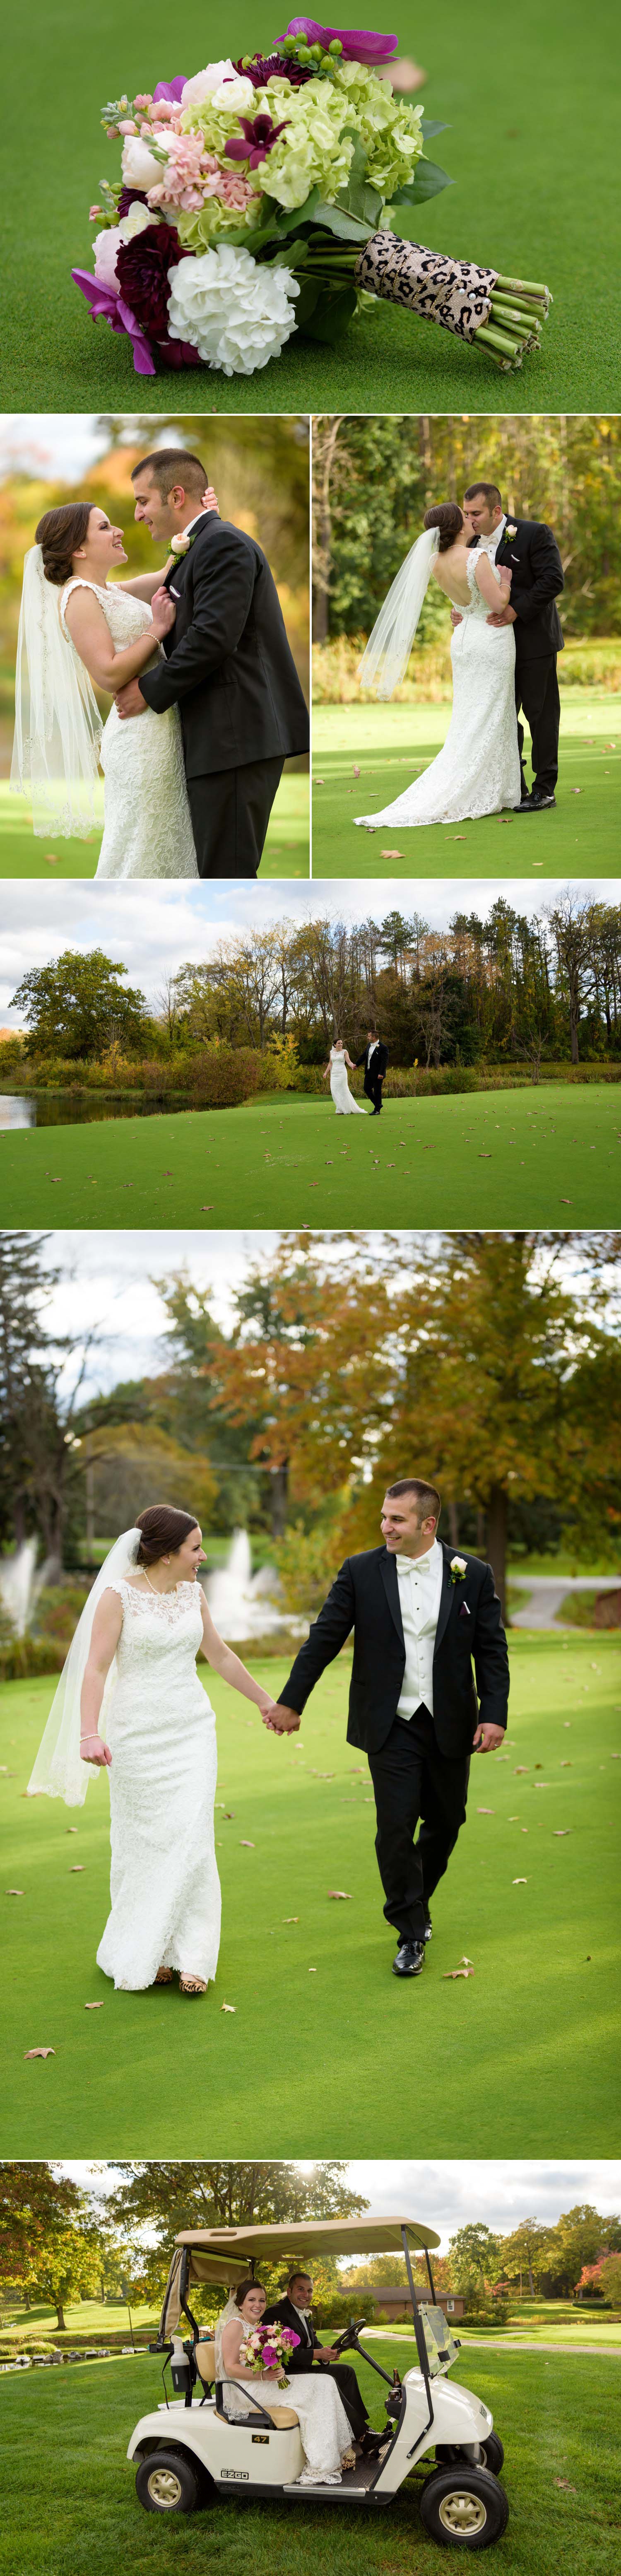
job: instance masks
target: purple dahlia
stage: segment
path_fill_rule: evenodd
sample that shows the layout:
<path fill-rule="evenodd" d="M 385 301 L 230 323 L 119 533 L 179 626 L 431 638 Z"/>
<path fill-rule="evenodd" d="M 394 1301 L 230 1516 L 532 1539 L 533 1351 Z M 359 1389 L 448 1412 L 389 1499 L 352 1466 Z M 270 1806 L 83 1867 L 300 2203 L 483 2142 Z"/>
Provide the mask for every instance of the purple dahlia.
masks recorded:
<path fill-rule="evenodd" d="M 235 65 L 236 71 L 250 80 L 255 88 L 265 87 L 270 77 L 285 77 L 293 89 L 304 84 L 312 75 L 316 65 L 304 66 L 298 63 L 294 57 L 275 52 L 268 57 L 256 56 L 251 60 L 240 58 Z"/>

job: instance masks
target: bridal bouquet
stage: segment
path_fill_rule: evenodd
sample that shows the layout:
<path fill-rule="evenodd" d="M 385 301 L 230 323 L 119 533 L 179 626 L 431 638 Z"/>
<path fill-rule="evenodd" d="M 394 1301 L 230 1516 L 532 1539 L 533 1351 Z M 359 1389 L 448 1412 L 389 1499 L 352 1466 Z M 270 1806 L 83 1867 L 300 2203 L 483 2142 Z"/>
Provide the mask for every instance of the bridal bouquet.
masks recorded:
<path fill-rule="evenodd" d="M 524 351 L 537 345 L 550 302 L 548 289 L 430 251 L 409 237 L 416 224 L 412 211 L 451 182 L 422 148 L 443 127 L 396 93 L 381 69 L 397 52 L 397 36 L 326 28 L 309 18 L 294 18 L 268 53 L 214 62 L 189 79 L 181 76 L 104 107 L 102 120 L 108 139 L 123 139 L 120 182 L 104 181 L 89 217 L 97 224 L 94 275 L 77 268 L 72 273 L 93 314 L 130 338 L 137 373 L 197 364 L 247 376 L 277 356 L 295 331 L 332 344 L 340 338 L 366 294 L 391 300 L 453 332 L 505 369 L 521 364 Z"/>
<path fill-rule="evenodd" d="M 240 2361 L 257 2374 L 285 2362 L 301 2341 L 295 2331 L 284 2326 L 260 2324 L 247 2332 L 240 2346 Z M 281 2366 L 277 2384 L 282 2386 L 286 2381 L 286 2374 Z"/>

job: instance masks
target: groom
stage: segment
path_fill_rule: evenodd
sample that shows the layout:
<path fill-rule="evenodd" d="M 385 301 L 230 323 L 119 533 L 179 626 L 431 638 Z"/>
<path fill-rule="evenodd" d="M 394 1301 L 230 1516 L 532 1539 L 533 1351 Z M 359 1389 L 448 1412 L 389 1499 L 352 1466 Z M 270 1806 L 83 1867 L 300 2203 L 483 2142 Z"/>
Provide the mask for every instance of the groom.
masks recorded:
<path fill-rule="evenodd" d="M 295 1663 L 276 1707 L 265 1723 L 275 1733 L 294 1732 L 310 1692 L 354 1629 L 347 1741 L 366 1752 L 374 1789 L 377 1821 L 376 1852 L 385 1895 L 384 1915 L 399 1934 L 393 1972 L 403 1978 L 420 1974 L 431 1929 L 429 1902 L 464 1823 L 471 1752 L 497 1750 L 506 1728 L 509 1681 L 507 1646 L 491 1567 L 477 1557 L 453 1555 L 435 1536 L 441 1507 L 438 1491 L 423 1479 L 409 1477 L 388 1487 L 381 1515 L 383 1546 L 346 1559 Z"/>
<path fill-rule="evenodd" d="M 490 626 L 515 625 L 515 692 L 521 774 L 521 802 L 515 810 L 524 815 L 554 807 L 557 776 L 560 708 L 556 655 L 565 645 L 555 600 L 565 585 L 560 553 L 553 532 L 544 523 L 507 519 L 497 486 L 477 481 L 465 491 L 464 505 L 473 526 L 473 544 L 484 538 L 486 550 L 497 566 L 508 566 L 512 573 L 510 604 L 487 618 Z M 530 728 L 534 784 L 529 795 L 523 765 L 524 728 L 519 718 L 522 709 Z M 452 612 L 452 623 L 458 623 L 458 612 Z"/>
<path fill-rule="evenodd" d="M 199 877 L 256 878 L 285 759 L 309 749 L 308 713 L 290 649 L 274 580 L 265 556 L 254 537 L 199 506 L 208 480 L 205 466 L 196 457 L 178 448 L 156 451 L 133 470 L 136 521 L 146 524 L 155 543 L 169 543 L 178 558 L 164 585 L 176 603 L 176 622 L 164 643 L 165 661 L 119 690 L 115 705 L 121 718 L 138 716 L 148 704 L 157 714 L 177 703 L 181 720 L 187 788 Z"/>
<path fill-rule="evenodd" d="M 319 2365 L 323 2374 L 335 2381 L 354 2436 L 363 2454 L 376 2457 L 385 2437 L 369 2430 L 367 2413 L 353 2366 L 340 2362 L 334 2347 L 320 2345 L 311 2312 L 313 2285 L 310 2274 L 295 2272 L 289 2277 L 286 2296 L 264 2310 L 263 2323 L 278 2323 L 292 2328 L 299 2338 L 298 2346 L 287 2360 L 287 2375 L 306 2374 Z"/>
<path fill-rule="evenodd" d="M 364 1054 L 356 1062 L 357 1069 L 364 1064 L 364 1092 L 373 1102 L 373 1115 L 380 1115 L 382 1106 L 382 1085 L 388 1063 L 388 1051 L 384 1042 L 379 1040 L 375 1030 L 371 1027 L 367 1032 L 367 1044 Z"/>

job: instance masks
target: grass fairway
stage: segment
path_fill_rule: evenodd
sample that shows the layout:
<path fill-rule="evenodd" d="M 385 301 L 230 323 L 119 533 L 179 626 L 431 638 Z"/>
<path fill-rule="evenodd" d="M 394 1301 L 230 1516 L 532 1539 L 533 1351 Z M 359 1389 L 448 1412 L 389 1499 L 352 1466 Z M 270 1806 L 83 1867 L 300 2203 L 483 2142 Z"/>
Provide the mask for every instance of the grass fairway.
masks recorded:
<path fill-rule="evenodd" d="M 582 0 L 566 0 L 562 14 L 541 12 L 540 0 L 523 0 L 517 49 L 509 71 L 492 0 L 470 0 L 467 45 L 459 0 L 423 14 L 408 0 L 399 13 L 399 48 L 426 65 L 425 110 L 451 127 L 430 146 L 455 183 L 421 211 L 423 239 L 434 248 L 495 265 L 502 273 L 547 281 L 555 298 L 541 353 L 507 378 L 449 334 L 378 302 L 334 349 L 294 336 L 279 359 L 248 378 L 190 369 L 137 380 L 127 339 L 93 323 L 70 275 L 72 266 L 92 267 L 90 205 L 104 174 L 117 183 L 119 148 L 101 140 L 102 94 L 147 88 L 181 62 L 189 73 L 222 54 L 223 24 L 214 0 L 185 0 L 181 36 L 175 36 L 164 0 L 155 0 L 147 21 L 130 17 L 122 0 L 109 0 L 104 48 L 84 45 L 84 16 L 78 0 L 65 0 L 60 17 L 35 0 L 9 24 L 3 48 L 8 95 L 28 98 L 28 157 L 24 156 L 21 120 L 9 135 L 4 198 L 9 224 L 4 269 L 2 401 L 5 410 L 121 413 L 144 401 L 151 413 L 189 412 L 328 411 L 587 411 L 619 404 L 621 327 L 609 286 L 614 263 L 617 108 L 610 72 L 617 26 L 613 0 L 600 0 L 586 31 Z M 270 18 L 246 0 L 237 0 L 226 30 L 235 58 L 271 40 Z M 577 153 L 584 184 L 574 184 Z"/>
<path fill-rule="evenodd" d="M 0 782 L 0 879 L 37 879 L 49 874 L 53 861 L 56 878 L 94 878 L 101 841 L 101 830 L 90 842 L 34 839 L 31 812 L 26 801 L 11 794 L 6 780 Z M 260 868 L 260 879 L 306 879 L 309 875 L 309 782 L 306 774 L 294 771 L 283 776 L 271 814 L 266 844 Z M 103 784 L 100 793 L 103 829 Z"/>
<path fill-rule="evenodd" d="M 617 2118 L 613 2003 L 618 1838 L 620 1651 L 615 1638 L 511 1633 L 512 1721 L 504 1753 L 473 1761 L 468 1821 L 434 1905 L 434 1937 L 421 1981 L 404 1987 L 391 1977 L 392 1937 L 384 1923 L 374 1850 L 374 1810 L 365 1759 L 345 1744 L 348 1658 L 331 1668 L 305 1713 L 300 1738 L 272 1739 L 214 1677 L 220 1753 L 216 1839 L 223 1889 L 223 1937 L 216 1982 L 206 1999 L 191 2004 L 174 1988 L 118 1994 L 94 1965 L 108 1905 L 108 1796 L 102 1777 L 91 1782 L 84 1811 L 23 1796 L 53 1691 L 50 1678 L 3 1686 L 0 1790 L 8 1811 L 0 1886 L 4 1925 L 5 2032 L 0 2153 L 10 2156 L 168 2155 L 193 2156 L 323 2156 L 338 2144 L 342 2156 L 605 2156 L 613 2153 Z M 277 1693 L 287 1676 L 275 1659 L 259 1670 Z M 465 1953 L 475 1969 L 468 1981 L 449 1979 Z M 25 2051 L 42 2045 L 56 2051 L 47 2060 L 26 2061 Z"/>
<path fill-rule="evenodd" d="M 621 798 L 621 733 L 614 701 L 605 691 L 570 690 L 561 701 L 561 755 L 556 809 L 538 816 L 494 815 L 478 821 L 406 829 L 392 824 L 370 834 L 353 824 L 354 813 L 381 811 L 435 757 L 447 734 L 450 706 L 316 706 L 313 717 L 313 878 L 493 878 L 617 876 L 619 872 L 619 818 Z M 353 781 L 354 762 L 361 768 L 360 780 Z M 616 748 L 610 750 L 609 737 L 616 737 Z"/>
<path fill-rule="evenodd" d="M 220 2576 L 290 2576 L 293 2553 L 300 2576 L 356 2576 L 361 2564 L 370 2576 L 444 2576 L 448 2553 L 427 2539 L 418 2520 L 417 2479 L 411 2476 L 382 2514 L 359 2517 L 354 2509 L 220 2499 L 201 2514 L 167 2519 L 144 2514 L 135 2496 L 133 2467 L 124 2456 L 137 2417 L 158 2403 L 161 2392 L 158 2362 L 150 2358 L 88 2365 L 4 2383 L 1 2400 L 4 2489 L 11 2502 L 11 2523 L 0 2540 L 0 2569 L 31 2576 L 115 2576 L 125 2567 L 135 2576 L 200 2576 L 214 2564 Z M 584 2576 L 615 2576 L 618 2565 L 618 2371 L 614 2360 L 476 2353 L 458 2360 L 453 2375 L 488 2403 L 505 2447 L 503 2482 L 511 2505 L 508 2529 L 492 2561 L 506 2576 L 559 2576 L 571 2564 Z M 416 2359 L 413 2344 L 373 2340 L 373 2350 L 384 2367 L 403 2369 Z M 373 2423 L 382 2423 L 381 2382 L 356 2355 L 356 2368 Z"/>
<path fill-rule="evenodd" d="M 386 1101 L 381 1118 L 337 1120 L 330 1100 L 280 1094 L 227 1111 L 185 1111 L 78 1126 L 2 1131 L 3 1223 L 7 1226 L 196 1226 L 204 1213 L 215 1230 L 243 1219 L 246 1226 L 457 1226 L 608 1225 L 616 1222 L 621 1106 L 616 1085 L 570 1086 L 555 1082 L 532 1089 Z"/>

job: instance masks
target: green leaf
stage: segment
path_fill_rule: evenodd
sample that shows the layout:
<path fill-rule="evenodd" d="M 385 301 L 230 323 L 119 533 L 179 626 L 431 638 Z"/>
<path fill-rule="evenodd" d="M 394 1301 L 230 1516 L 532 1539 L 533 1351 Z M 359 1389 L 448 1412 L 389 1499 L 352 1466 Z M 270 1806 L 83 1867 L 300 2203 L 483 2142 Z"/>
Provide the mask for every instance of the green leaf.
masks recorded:
<path fill-rule="evenodd" d="M 319 280 L 309 277 L 302 280 L 300 296 L 296 299 L 295 310 L 295 322 L 297 330 L 304 333 L 307 329 L 322 291 Z"/>
<path fill-rule="evenodd" d="M 420 130 L 424 139 L 428 139 L 445 130 L 450 130 L 445 121 L 441 121 L 430 119 L 423 115 Z"/>
<path fill-rule="evenodd" d="M 347 181 L 339 191 L 335 202 L 346 212 L 368 225 L 370 229 L 374 229 L 383 201 L 382 192 L 373 187 L 367 177 L 367 149 L 356 129 L 345 128 L 345 132 L 354 136 L 354 148 Z"/>
<path fill-rule="evenodd" d="M 404 184 L 395 194 L 391 202 L 397 205 L 413 205 L 426 202 L 454 182 L 440 166 L 422 157 L 418 164 L 413 180 Z"/>
<path fill-rule="evenodd" d="M 296 310 L 298 325 L 307 335 L 324 343 L 337 344 L 357 310 L 357 297 L 355 291 L 348 288 L 331 293 L 323 290 L 319 293 L 313 311 L 302 322 Z"/>
<path fill-rule="evenodd" d="M 321 201 L 316 208 L 315 221 L 341 241 L 359 244 L 365 244 L 369 237 L 369 221 L 362 222 L 345 211 L 340 204 L 330 205 Z"/>

